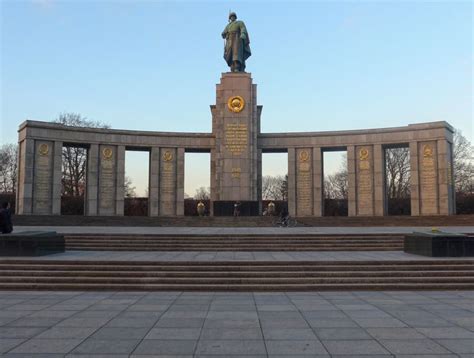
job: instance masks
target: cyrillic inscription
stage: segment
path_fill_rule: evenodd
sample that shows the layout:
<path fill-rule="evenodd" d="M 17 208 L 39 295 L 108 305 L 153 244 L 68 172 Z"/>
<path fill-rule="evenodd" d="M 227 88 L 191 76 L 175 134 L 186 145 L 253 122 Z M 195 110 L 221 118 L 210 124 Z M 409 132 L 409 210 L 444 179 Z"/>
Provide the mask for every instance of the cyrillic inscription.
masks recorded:
<path fill-rule="evenodd" d="M 240 155 L 243 151 L 247 149 L 248 141 L 248 128 L 247 124 L 235 123 L 228 123 L 225 128 L 225 143 L 226 149 L 234 155 Z"/>

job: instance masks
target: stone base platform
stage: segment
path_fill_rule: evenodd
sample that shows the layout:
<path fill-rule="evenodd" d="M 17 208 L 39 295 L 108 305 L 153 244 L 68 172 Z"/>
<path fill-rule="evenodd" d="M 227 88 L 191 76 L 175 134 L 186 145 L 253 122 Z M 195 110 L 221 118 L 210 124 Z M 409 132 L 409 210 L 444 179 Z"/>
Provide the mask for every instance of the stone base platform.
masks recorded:
<path fill-rule="evenodd" d="M 415 232 L 404 237 L 404 252 L 431 257 L 470 257 L 474 256 L 474 237 L 458 234 L 442 232 Z"/>
<path fill-rule="evenodd" d="M 0 255 L 5 256 L 39 256 L 65 252 L 65 241 L 64 236 L 55 232 L 35 231 L 27 231 L 23 232 L 0 235 Z"/>

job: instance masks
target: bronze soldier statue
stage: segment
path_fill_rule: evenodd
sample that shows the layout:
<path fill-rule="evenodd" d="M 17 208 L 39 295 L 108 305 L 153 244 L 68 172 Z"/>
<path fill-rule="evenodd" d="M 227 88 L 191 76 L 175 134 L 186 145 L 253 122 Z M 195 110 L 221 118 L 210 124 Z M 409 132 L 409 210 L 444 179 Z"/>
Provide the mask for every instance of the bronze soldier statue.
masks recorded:
<path fill-rule="evenodd" d="M 243 21 L 237 21 L 237 16 L 234 11 L 229 14 L 229 23 L 222 33 L 222 37 L 226 40 L 224 52 L 224 58 L 231 70 L 231 72 L 245 72 L 245 62 L 247 58 L 251 56 L 249 36 L 247 30 Z"/>

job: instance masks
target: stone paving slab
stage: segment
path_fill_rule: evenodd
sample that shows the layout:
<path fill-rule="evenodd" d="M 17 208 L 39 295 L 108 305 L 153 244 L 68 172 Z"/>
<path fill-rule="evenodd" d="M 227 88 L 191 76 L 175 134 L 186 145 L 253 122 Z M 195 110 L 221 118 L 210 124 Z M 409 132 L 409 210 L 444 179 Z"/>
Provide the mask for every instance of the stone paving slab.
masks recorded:
<path fill-rule="evenodd" d="M 389 227 L 366 226 L 362 227 L 293 227 L 289 228 L 275 227 L 154 227 L 86 226 L 15 226 L 15 233 L 22 231 L 54 231 L 65 234 L 129 234 L 144 235 L 148 234 L 159 235 L 223 235 L 236 234 L 265 235 L 320 234 L 369 234 L 392 233 L 411 233 L 414 231 L 431 231 L 433 227 L 429 226 L 419 226 L 409 227 L 405 226 Z M 474 233 L 474 225 L 470 226 L 441 226 L 436 226 L 439 230 L 456 233 Z"/>
<path fill-rule="evenodd" d="M 67 252 L 35 257 L 29 257 L 23 259 L 41 261 L 48 260 L 56 260 L 75 261 L 79 260 L 90 261 L 163 261 L 171 261 L 176 262 L 183 261 L 208 261 L 212 262 L 227 261 L 267 261 L 271 262 L 286 261 L 377 261 L 450 260 L 469 260 L 474 261 L 474 257 L 428 257 L 411 254 L 400 251 L 347 251 L 301 252 L 297 251 L 293 252 L 281 252 L 277 251 L 271 252 L 249 252 L 245 258 L 241 257 L 238 252 L 207 252 L 185 251 L 136 251 L 132 252 L 104 251 L 86 251 L 72 250 Z M 38 310 L 43 308 L 41 304 L 34 303 L 21 307 L 21 310 Z M 0 260 L 4 261 L 21 259 L 23 258 L 0 256 Z"/>
<path fill-rule="evenodd" d="M 301 357 L 390 357 L 421 358 L 474 357 L 474 291 L 380 291 L 260 293 L 244 292 L 235 293 L 229 292 L 104 292 L 0 291 L 0 316 L 5 315 L 13 320 L 0 323 L 0 355 L 7 357 L 182 357 L 260 357 Z M 43 302 L 36 310 L 25 311 L 24 315 L 9 315 L 22 307 L 35 306 L 35 302 Z M 32 327 L 28 320 L 35 322 L 40 318 L 48 318 L 53 313 L 57 313 L 52 321 L 41 321 L 41 325 Z"/>

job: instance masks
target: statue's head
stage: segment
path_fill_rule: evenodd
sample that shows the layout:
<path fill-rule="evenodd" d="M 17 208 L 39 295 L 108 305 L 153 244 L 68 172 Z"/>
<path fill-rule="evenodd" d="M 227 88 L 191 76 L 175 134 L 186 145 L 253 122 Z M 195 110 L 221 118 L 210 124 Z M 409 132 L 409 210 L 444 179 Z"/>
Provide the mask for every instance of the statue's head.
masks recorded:
<path fill-rule="evenodd" d="M 235 21 L 237 18 L 237 16 L 235 12 L 231 12 L 229 15 L 229 20 L 231 21 Z"/>

